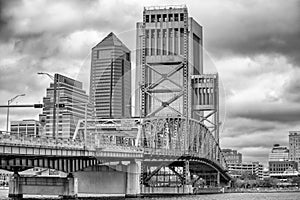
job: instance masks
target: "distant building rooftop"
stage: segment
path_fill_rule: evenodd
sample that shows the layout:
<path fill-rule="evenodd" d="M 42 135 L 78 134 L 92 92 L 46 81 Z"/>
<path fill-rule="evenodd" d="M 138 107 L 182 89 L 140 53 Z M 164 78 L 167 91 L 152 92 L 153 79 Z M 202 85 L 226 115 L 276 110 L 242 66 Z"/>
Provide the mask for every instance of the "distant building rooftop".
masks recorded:
<path fill-rule="evenodd" d="M 187 8 L 187 6 L 185 5 L 169 5 L 165 6 L 152 6 L 144 7 L 144 10 L 159 10 L 166 9 L 164 10 L 169 9 L 180 9 Z"/>

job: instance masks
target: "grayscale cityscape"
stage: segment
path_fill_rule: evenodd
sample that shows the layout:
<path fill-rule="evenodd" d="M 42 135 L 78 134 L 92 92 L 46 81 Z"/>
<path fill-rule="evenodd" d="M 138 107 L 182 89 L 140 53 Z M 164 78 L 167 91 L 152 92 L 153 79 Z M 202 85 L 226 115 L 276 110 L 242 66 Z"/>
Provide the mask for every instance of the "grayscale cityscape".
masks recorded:
<path fill-rule="evenodd" d="M 283 1 L 275 0 L 223 1 L 219 0 L 205 1 L 160 1 L 76 0 L 72 1 L 28 0 L 0 1 L 0 199 L 125 199 L 130 198 L 194 200 L 198 199 L 233 200 L 279 200 L 283 199 L 298 200 L 300 196 L 300 107 L 299 103 L 300 31 L 300 0 Z"/>

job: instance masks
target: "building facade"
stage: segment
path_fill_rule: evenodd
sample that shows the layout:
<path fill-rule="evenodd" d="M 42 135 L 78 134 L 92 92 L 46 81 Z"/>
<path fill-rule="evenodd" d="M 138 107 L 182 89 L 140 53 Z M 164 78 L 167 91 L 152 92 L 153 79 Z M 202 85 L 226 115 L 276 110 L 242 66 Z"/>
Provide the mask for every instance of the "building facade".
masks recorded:
<path fill-rule="evenodd" d="M 269 154 L 269 162 L 278 161 L 285 161 L 289 160 L 289 152 L 288 148 L 284 146 L 280 146 L 279 144 L 274 144 L 272 149 L 270 153 Z"/>
<path fill-rule="evenodd" d="M 59 74 L 55 74 L 56 86 L 56 104 L 62 104 L 65 106 L 61 107 L 56 106 L 56 110 L 55 137 L 60 138 L 71 138 L 74 134 L 77 123 L 79 119 L 91 118 L 92 109 L 90 105 L 88 96 L 84 90 L 82 82 L 73 79 Z M 45 137 L 53 137 L 53 118 L 54 88 L 54 83 L 51 83 L 49 88 L 47 88 L 46 93 L 46 97 L 43 98 L 44 107 L 43 109 L 43 113 L 39 115 L 40 121 L 44 121 L 41 135 Z"/>
<path fill-rule="evenodd" d="M 286 175 L 291 172 L 293 173 L 297 172 L 298 168 L 298 166 L 297 162 L 293 161 L 270 161 L 269 164 L 269 169 L 270 177 L 275 176 Z"/>
<path fill-rule="evenodd" d="M 11 135 L 23 136 L 30 137 L 35 137 L 40 135 L 40 122 L 32 119 L 27 119 L 29 120 L 15 121 L 11 121 L 10 125 Z"/>
<path fill-rule="evenodd" d="M 258 162 L 253 162 L 251 163 L 236 163 L 228 164 L 228 168 L 230 175 L 234 178 L 239 178 L 245 175 L 253 175 L 260 179 L 263 179 L 263 165 Z"/>
<path fill-rule="evenodd" d="M 236 151 L 238 150 L 228 149 L 222 149 L 223 156 L 224 156 L 227 163 L 227 164 L 238 163 L 242 163 L 242 154 L 238 152 Z"/>
<path fill-rule="evenodd" d="M 131 116 L 131 75 L 130 50 L 118 39 L 114 33 L 109 33 L 102 41 L 92 48 L 90 80 L 90 99 L 94 106 L 94 113 L 96 118 L 125 118 Z"/>
<path fill-rule="evenodd" d="M 300 171 L 299 167 L 300 163 L 300 131 L 290 131 L 289 134 L 289 160 L 297 162 L 298 166 L 298 171 Z"/>
<path fill-rule="evenodd" d="M 202 27 L 192 18 L 188 16 L 188 11 L 186 6 L 168 6 L 164 7 L 145 7 L 143 14 L 143 22 L 137 22 L 136 50 L 136 67 L 135 94 L 135 116 L 170 116 L 187 115 L 191 113 L 192 105 L 191 75 L 196 75 L 203 74 L 202 31 Z"/>

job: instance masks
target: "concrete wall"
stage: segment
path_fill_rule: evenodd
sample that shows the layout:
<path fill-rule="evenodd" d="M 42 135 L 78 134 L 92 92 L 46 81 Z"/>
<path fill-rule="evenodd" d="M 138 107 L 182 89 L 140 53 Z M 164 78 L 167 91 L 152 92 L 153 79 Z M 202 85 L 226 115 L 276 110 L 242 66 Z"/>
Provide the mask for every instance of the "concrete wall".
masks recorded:
<path fill-rule="evenodd" d="M 70 177 L 61 178 L 59 177 L 21 177 L 17 174 L 14 174 L 10 181 L 9 186 L 9 197 L 13 198 L 17 197 L 21 197 L 24 195 L 22 194 L 31 195 L 61 195 L 67 197 L 72 197 L 76 196 L 78 187 L 76 178 Z"/>
<path fill-rule="evenodd" d="M 81 171 L 79 172 L 74 173 L 74 178 L 75 176 L 78 180 L 78 193 L 89 194 L 116 194 L 125 195 L 126 191 L 126 183 L 127 181 L 126 176 L 126 172 L 120 171 Z"/>

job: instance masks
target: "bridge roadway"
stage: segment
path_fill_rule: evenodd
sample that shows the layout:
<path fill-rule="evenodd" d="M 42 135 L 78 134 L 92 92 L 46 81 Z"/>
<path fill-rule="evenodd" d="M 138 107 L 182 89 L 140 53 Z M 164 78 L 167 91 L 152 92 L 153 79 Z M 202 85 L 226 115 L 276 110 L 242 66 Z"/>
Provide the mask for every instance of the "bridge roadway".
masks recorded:
<path fill-rule="evenodd" d="M 157 149 L 145 147 L 127 146 L 120 146 L 107 143 L 86 146 L 83 142 L 66 139 L 52 140 L 54 139 L 20 137 L 4 135 L 0 135 L 0 168 L 14 172 L 14 177 L 11 182 L 10 196 L 16 198 L 33 191 L 37 193 L 40 191 L 47 193 L 47 191 L 38 189 L 42 180 L 37 181 L 37 177 L 33 178 L 27 177 L 19 177 L 18 172 L 34 167 L 49 168 L 65 172 L 70 175 L 62 181 L 50 182 L 52 186 L 60 189 L 56 190 L 52 189 L 56 193 L 67 197 L 74 196 L 80 193 L 100 193 L 104 194 L 111 193 L 122 194 L 132 196 L 137 195 L 154 193 L 158 194 L 173 193 L 192 193 L 194 188 L 205 187 L 218 187 L 227 185 L 231 179 L 226 170 L 217 160 L 210 159 L 209 155 L 201 157 L 190 151 L 171 151 L 167 149 Z M 96 168 L 102 165 L 109 166 L 113 171 L 102 168 Z M 104 189 L 108 181 L 112 182 L 112 187 Z M 38 184 L 29 188 L 28 182 Z M 74 180 L 73 174 L 78 179 L 77 186 Z M 199 182 L 204 182 L 208 186 L 199 185 Z M 99 185 L 104 191 L 100 190 L 95 185 Z M 48 178 L 43 181 L 49 183 Z M 58 187 L 56 183 L 62 185 Z M 49 185 L 47 187 L 51 189 Z"/>

